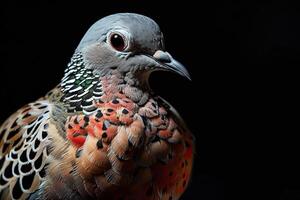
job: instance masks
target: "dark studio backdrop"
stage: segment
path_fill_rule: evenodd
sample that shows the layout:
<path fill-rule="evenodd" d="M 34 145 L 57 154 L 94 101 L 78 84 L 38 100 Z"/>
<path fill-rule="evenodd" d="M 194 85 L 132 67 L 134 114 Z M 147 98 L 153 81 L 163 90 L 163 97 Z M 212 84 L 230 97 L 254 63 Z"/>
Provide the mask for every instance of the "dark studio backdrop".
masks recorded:
<path fill-rule="evenodd" d="M 264 191 L 267 196 L 275 195 L 276 199 L 300 199 L 300 192 L 297 160 L 299 156 L 299 146 L 296 137 L 298 133 L 293 127 L 297 120 L 294 104 L 297 92 L 296 86 L 298 82 L 296 70 L 299 66 L 300 38 L 300 13 L 298 7 L 288 2 L 251 3 L 235 1 L 179 1 L 106 1 L 94 2 L 83 1 L 79 2 L 48 1 L 32 2 L 1 1 L 0 6 L 0 61 L 0 84 L 1 106 L 0 118 L 1 122 L 21 106 L 40 97 L 60 82 L 64 69 L 85 31 L 100 18 L 116 12 L 136 12 L 153 18 L 160 26 L 165 36 L 166 48 L 174 57 L 185 65 L 192 76 L 192 82 L 171 73 L 155 73 L 151 78 L 151 84 L 154 90 L 177 108 L 196 137 L 197 145 L 193 178 L 190 186 L 182 199 L 186 200 L 191 199 L 224 200 L 224 183 L 230 192 L 241 199 Z M 225 175 L 228 179 L 224 181 Z"/>

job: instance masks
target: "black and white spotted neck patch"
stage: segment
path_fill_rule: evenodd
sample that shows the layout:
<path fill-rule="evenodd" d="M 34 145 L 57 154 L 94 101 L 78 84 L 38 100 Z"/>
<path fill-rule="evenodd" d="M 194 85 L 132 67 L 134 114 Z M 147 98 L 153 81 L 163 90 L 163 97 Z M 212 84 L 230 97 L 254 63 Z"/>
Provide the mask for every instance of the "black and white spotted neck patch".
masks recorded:
<path fill-rule="evenodd" d="M 61 83 L 62 91 L 64 94 L 61 99 L 62 102 L 66 103 L 69 112 L 77 112 L 82 111 L 86 114 L 90 114 L 96 111 L 97 109 L 94 103 L 99 100 L 103 94 L 102 87 L 100 80 L 99 81 L 100 76 L 93 73 L 91 69 L 84 68 L 85 66 L 82 54 L 80 52 L 76 52 L 71 59 L 70 63 L 69 63 L 64 76 Z"/>

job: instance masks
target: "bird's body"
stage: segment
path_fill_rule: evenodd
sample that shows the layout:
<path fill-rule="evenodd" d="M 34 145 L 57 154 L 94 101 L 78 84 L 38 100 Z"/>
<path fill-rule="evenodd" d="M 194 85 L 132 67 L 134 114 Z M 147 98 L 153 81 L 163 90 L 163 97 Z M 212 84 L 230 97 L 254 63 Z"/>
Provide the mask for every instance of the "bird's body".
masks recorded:
<path fill-rule="evenodd" d="M 108 49 L 97 49 L 101 43 L 92 42 L 93 37 L 82 41 L 72 58 L 66 70 L 60 85 L 53 89 L 43 98 L 22 108 L 5 121 L 0 130 L 0 199 L 107 199 L 178 199 L 187 187 L 192 170 L 194 145 L 192 135 L 185 126 L 182 120 L 173 107 L 150 90 L 147 80 L 151 69 L 156 63 L 141 63 L 142 57 L 135 60 L 130 59 L 129 53 L 114 52 L 120 61 L 106 68 L 110 63 L 103 63 L 103 58 L 111 60 L 108 54 L 98 60 L 99 55 Z M 157 60 L 166 60 L 166 55 L 155 45 L 146 51 L 156 50 L 151 52 Z M 133 16 L 142 22 L 150 19 L 143 16 L 132 14 L 118 14 L 126 16 Z M 172 64 L 171 58 L 167 53 L 168 63 Z M 128 66 L 122 63 L 126 59 Z"/>

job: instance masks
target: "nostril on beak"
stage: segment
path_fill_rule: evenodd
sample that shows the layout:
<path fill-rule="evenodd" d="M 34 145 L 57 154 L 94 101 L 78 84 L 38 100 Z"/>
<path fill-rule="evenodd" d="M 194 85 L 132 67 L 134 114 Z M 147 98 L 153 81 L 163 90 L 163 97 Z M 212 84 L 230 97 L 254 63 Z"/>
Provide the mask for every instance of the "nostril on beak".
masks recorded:
<path fill-rule="evenodd" d="M 165 63 L 169 63 L 171 62 L 171 58 L 167 52 L 164 52 L 160 50 L 157 50 L 153 56 L 154 58 L 161 62 Z"/>

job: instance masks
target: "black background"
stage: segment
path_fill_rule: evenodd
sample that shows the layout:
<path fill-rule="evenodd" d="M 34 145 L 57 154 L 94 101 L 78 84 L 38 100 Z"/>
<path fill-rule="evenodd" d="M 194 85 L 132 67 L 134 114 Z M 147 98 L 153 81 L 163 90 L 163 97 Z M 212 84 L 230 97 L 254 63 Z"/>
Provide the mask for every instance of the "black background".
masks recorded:
<path fill-rule="evenodd" d="M 226 174 L 226 186 L 231 193 L 241 199 L 251 196 L 268 198 L 274 195 L 276 199 L 300 199 L 299 164 L 299 143 L 297 137 L 299 129 L 294 129 L 300 117 L 296 109 L 298 77 L 300 42 L 300 7 L 287 1 L 276 2 L 248 1 L 182 1 L 178 2 L 166 1 L 107 1 L 94 2 L 84 1 L 80 2 L 42 1 L 33 3 L 1 2 L 0 11 L 1 20 L 0 55 L 0 82 L 1 108 L 0 121 L 2 121 L 22 105 L 35 100 L 59 83 L 64 69 L 81 38 L 90 25 L 102 17 L 117 12 L 135 12 L 146 15 L 157 21 L 165 35 L 166 48 L 175 58 L 185 64 L 192 76 L 192 82 L 171 73 L 155 73 L 151 78 L 151 84 L 154 90 L 169 101 L 180 112 L 197 139 L 197 148 L 193 178 L 190 186 L 182 199 L 224 199 L 224 179 Z"/>

